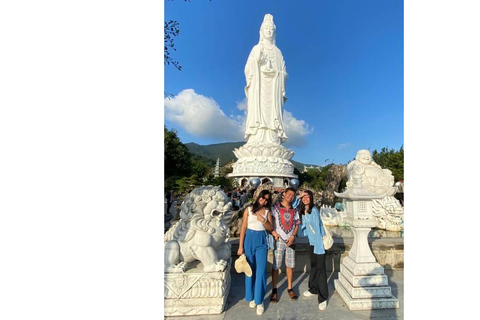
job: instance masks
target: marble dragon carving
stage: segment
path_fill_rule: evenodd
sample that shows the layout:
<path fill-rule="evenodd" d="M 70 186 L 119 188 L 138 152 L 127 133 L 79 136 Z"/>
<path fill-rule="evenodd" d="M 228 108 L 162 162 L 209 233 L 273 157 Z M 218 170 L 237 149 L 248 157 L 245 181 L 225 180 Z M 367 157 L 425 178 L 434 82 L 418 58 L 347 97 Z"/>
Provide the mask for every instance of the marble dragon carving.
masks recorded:
<path fill-rule="evenodd" d="M 404 222 L 404 208 L 396 198 L 392 196 L 389 196 L 382 199 L 373 199 L 372 210 L 374 216 L 378 223 L 377 228 L 389 231 L 402 231 L 404 228 L 403 224 Z"/>

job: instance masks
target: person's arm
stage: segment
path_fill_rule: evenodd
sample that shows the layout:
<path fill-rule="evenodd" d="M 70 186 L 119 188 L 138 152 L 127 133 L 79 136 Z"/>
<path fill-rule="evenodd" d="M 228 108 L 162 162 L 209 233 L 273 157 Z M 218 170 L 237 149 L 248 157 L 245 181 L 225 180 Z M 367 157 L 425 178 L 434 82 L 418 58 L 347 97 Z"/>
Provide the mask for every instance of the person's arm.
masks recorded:
<path fill-rule="evenodd" d="M 242 224 L 240 232 L 240 233 L 239 245 L 237 253 L 239 257 L 241 255 L 244 253 L 243 243 L 244 244 L 245 235 L 248 225 L 248 216 L 249 212 L 247 211 L 250 209 L 246 208 L 244 211 Z"/>
<path fill-rule="evenodd" d="M 264 227 L 267 231 L 271 231 L 273 230 L 273 226 L 272 219 L 270 214 L 270 210 L 264 209 L 265 211 L 266 217 L 264 217 L 259 214 L 257 214 L 257 220 L 259 220 L 264 226 Z"/>
<path fill-rule="evenodd" d="M 292 202 L 292 207 L 298 210 L 301 203 L 302 198 L 306 195 L 306 193 L 302 191 L 297 197 L 296 193 L 294 199 Z"/>
<path fill-rule="evenodd" d="M 306 224 L 305 217 L 304 215 L 301 219 L 301 223 L 299 225 L 298 235 L 297 236 L 303 237 L 307 236 L 306 231 Z"/>
<path fill-rule="evenodd" d="M 294 197 L 294 198 L 291 204 L 292 207 L 296 209 L 298 209 L 299 206 L 301 202 L 301 198 L 299 197 L 297 197 L 296 193 Z"/>
<path fill-rule="evenodd" d="M 295 241 L 295 239 L 298 233 L 299 225 L 297 224 L 296 223 L 292 236 L 289 237 L 286 243 L 287 248 L 288 247 L 294 243 Z"/>
<path fill-rule="evenodd" d="M 293 222 L 295 223 L 295 227 L 292 236 L 291 235 L 287 241 L 286 245 L 289 246 L 295 242 L 295 237 L 296 239 L 299 230 L 299 226 L 301 222 L 298 209 L 297 211 L 295 209 Z"/>
<path fill-rule="evenodd" d="M 275 227 L 274 223 L 275 218 L 274 211 L 276 210 L 275 207 L 276 206 L 273 206 L 271 211 L 271 215 L 272 229 L 271 233 L 275 240 L 276 241 L 278 241 L 279 237 L 278 233 L 275 231 Z"/>
<path fill-rule="evenodd" d="M 318 224 L 320 232 L 320 236 L 322 237 L 326 235 L 325 228 L 324 230 L 323 224 L 320 213 L 316 207 L 315 205 L 312 209 L 312 217 L 313 215 L 317 217 L 318 217 Z"/>

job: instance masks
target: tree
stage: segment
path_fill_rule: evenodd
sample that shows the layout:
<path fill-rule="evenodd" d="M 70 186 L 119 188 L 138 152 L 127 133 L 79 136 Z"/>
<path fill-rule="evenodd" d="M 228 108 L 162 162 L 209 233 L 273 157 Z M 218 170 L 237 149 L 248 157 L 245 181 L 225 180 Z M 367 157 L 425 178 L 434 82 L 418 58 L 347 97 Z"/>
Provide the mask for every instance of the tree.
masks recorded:
<path fill-rule="evenodd" d="M 198 176 L 206 176 L 209 170 L 208 166 L 203 162 L 195 161 L 196 162 L 192 162 L 192 173 Z"/>
<path fill-rule="evenodd" d="M 164 64 L 168 65 L 171 64 L 175 66 L 181 72 L 181 66 L 178 61 L 174 60 L 173 59 L 170 54 L 170 49 L 176 50 L 174 40 L 178 36 L 180 32 L 179 23 L 178 21 L 171 20 L 164 23 Z"/>
<path fill-rule="evenodd" d="M 194 188 L 205 184 L 220 185 L 226 188 L 230 188 L 231 183 L 228 179 L 221 177 L 214 179 L 212 174 L 214 169 L 215 161 L 199 155 L 192 155 L 186 146 L 181 142 L 175 129 L 169 130 L 164 125 L 165 169 L 165 186 L 166 190 L 173 190 L 179 193 L 189 192 Z"/>
<path fill-rule="evenodd" d="M 180 26 L 178 21 L 172 20 L 167 21 L 169 22 L 164 21 L 164 64 L 167 65 L 173 64 L 180 72 L 182 68 L 178 61 L 174 60 L 171 56 L 170 49 L 176 51 L 174 40 L 179 35 L 180 31 Z M 174 95 L 165 91 L 164 91 L 164 96 L 169 98 Z M 168 3 L 174 0 L 166 0 Z M 184 1 L 190 1 L 186 0 Z"/>
<path fill-rule="evenodd" d="M 182 194 L 190 192 L 195 188 L 205 184 L 203 181 L 203 178 L 196 175 L 192 175 L 192 176 L 180 178 L 181 179 L 176 180 L 177 187 L 178 193 Z"/>
<path fill-rule="evenodd" d="M 300 188 L 304 189 L 311 189 L 317 191 L 324 190 L 326 186 L 325 182 L 327 175 L 329 169 L 331 168 L 332 164 L 323 167 L 319 169 L 315 168 L 310 169 L 303 173 L 297 173 L 299 177 L 301 184 Z"/>
<path fill-rule="evenodd" d="M 164 125 L 164 142 L 165 164 L 165 177 L 167 178 L 173 176 L 191 176 L 191 155 L 187 148 L 180 140 L 175 129 L 169 130 Z"/>
<path fill-rule="evenodd" d="M 220 168 L 220 174 L 223 176 L 227 176 L 229 174 L 233 172 L 233 168 L 231 164 L 232 163 L 228 163 L 228 164 Z"/>
<path fill-rule="evenodd" d="M 227 190 L 231 190 L 233 186 L 232 187 L 232 183 L 231 179 L 227 178 L 222 176 L 215 178 L 213 174 L 212 174 L 208 176 L 206 181 L 205 182 L 206 185 L 220 186 L 222 189 Z"/>
<path fill-rule="evenodd" d="M 385 147 L 381 149 L 381 153 L 376 150 L 372 151 L 372 158 L 378 165 L 384 169 L 389 169 L 394 177 L 395 181 L 404 180 L 404 155 L 403 144 L 397 152 L 392 149 L 389 150 Z"/>

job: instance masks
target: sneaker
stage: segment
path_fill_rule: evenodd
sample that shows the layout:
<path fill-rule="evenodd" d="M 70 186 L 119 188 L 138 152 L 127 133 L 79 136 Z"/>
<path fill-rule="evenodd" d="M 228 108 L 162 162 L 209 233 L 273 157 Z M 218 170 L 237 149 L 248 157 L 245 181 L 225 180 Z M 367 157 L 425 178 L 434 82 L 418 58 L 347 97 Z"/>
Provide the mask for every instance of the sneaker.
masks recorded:
<path fill-rule="evenodd" d="M 257 315 L 262 315 L 264 312 L 264 306 L 262 301 L 262 304 L 258 305 L 257 304 L 257 308 L 256 311 Z"/>
<path fill-rule="evenodd" d="M 317 294 L 312 293 L 308 290 L 304 292 L 303 291 L 303 296 L 306 297 L 310 297 L 315 295 Z"/>
<path fill-rule="evenodd" d="M 251 308 L 255 308 L 256 306 L 255 301 L 253 300 L 249 303 L 249 307 Z"/>
<path fill-rule="evenodd" d="M 327 301 L 322 301 L 324 302 L 320 303 L 318 307 L 320 311 L 322 311 L 326 309 L 327 305 Z"/>

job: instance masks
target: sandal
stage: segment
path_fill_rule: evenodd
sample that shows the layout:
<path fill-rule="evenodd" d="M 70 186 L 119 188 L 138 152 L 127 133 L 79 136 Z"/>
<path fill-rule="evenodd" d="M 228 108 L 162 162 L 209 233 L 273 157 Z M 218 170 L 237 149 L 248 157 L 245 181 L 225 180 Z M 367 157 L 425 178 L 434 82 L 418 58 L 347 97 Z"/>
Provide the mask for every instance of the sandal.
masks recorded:
<path fill-rule="evenodd" d="M 298 297 L 293 289 L 288 289 L 288 293 L 291 299 L 293 300 L 297 300 L 298 298 Z"/>
<path fill-rule="evenodd" d="M 272 289 L 272 293 L 270 298 L 270 302 L 272 303 L 276 303 L 278 302 L 277 295 L 277 291 L 276 289 Z"/>

